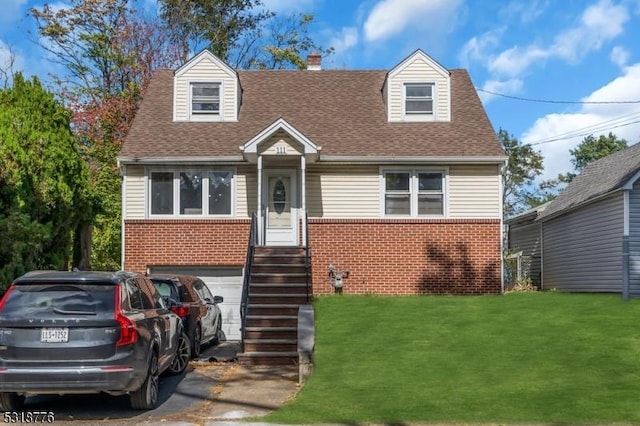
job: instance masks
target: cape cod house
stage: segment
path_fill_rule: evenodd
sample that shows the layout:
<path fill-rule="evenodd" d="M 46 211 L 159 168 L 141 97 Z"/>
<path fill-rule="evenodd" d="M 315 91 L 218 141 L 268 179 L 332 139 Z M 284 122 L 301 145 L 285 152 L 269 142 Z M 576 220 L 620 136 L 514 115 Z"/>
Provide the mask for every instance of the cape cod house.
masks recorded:
<path fill-rule="evenodd" d="M 150 84 L 118 159 L 123 178 L 123 269 L 200 275 L 225 300 L 225 332 L 229 338 L 239 337 L 243 277 L 252 285 L 252 294 L 263 294 L 262 304 L 273 302 L 272 292 L 292 295 L 275 284 L 298 280 L 309 294 L 331 293 L 339 286 L 344 293 L 379 294 L 488 294 L 501 292 L 501 171 L 506 159 L 466 70 L 447 70 L 419 49 L 388 71 L 321 70 L 321 57 L 312 53 L 306 70 L 235 70 L 205 49 L 177 70 L 158 70 Z M 298 268 L 284 273 L 283 264 L 299 262 L 294 254 L 301 253 Z M 247 251 L 251 227 L 256 250 Z"/>

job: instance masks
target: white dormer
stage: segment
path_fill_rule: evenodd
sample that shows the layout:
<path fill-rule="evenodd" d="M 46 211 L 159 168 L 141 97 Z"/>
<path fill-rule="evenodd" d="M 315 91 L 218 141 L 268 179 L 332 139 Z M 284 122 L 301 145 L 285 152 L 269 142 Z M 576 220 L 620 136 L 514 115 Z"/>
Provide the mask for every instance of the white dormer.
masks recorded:
<path fill-rule="evenodd" d="M 174 72 L 174 86 L 173 117 L 174 121 L 237 121 L 241 90 L 236 71 L 209 51 L 205 49 L 191 59 Z"/>
<path fill-rule="evenodd" d="M 449 71 L 419 49 L 393 68 L 388 74 L 383 91 L 387 108 L 388 120 L 394 122 L 451 121 L 451 84 Z"/>

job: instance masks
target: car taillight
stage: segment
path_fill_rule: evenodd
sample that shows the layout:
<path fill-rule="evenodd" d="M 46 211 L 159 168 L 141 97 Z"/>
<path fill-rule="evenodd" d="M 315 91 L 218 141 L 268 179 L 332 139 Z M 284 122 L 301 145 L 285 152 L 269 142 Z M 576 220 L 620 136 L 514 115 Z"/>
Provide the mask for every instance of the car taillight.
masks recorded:
<path fill-rule="evenodd" d="M 115 294 L 115 318 L 118 323 L 120 327 L 120 339 L 116 342 L 116 346 L 123 346 L 132 344 L 136 342 L 138 335 L 135 324 L 134 322 L 122 314 L 121 310 L 120 295 L 120 286 L 116 286 Z"/>
<path fill-rule="evenodd" d="M 184 318 L 188 316 L 189 312 L 189 308 L 185 306 L 172 306 L 171 311 L 181 318 Z"/>
<path fill-rule="evenodd" d="M 0 301 L 0 312 L 1 312 L 5 304 L 9 297 L 9 296 L 13 289 L 14 287 L 12 286 L 14 285 L 10 286 Z"/>

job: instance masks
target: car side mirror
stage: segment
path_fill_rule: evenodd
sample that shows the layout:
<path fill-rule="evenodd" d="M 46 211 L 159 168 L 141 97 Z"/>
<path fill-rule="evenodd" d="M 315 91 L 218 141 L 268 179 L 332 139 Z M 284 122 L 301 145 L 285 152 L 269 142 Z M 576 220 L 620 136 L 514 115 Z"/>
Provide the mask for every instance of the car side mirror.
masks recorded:
<path fill-rule="evenodd" d="M 214 296 L 213 304 L 218 304 L 223 303 L 224 299 L 222 296 Z"/>

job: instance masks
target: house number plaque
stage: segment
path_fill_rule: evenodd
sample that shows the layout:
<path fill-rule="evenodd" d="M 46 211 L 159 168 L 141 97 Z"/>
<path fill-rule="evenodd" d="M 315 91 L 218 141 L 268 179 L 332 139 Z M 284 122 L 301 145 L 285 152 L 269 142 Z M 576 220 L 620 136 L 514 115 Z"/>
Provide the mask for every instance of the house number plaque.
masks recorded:
<path fill-rule="evenodd" d="M 276 154 L 280 154 L 281 155 L 286 154 L 286 146 L 277 146 L 275 147 L 276 151 Z"/>

